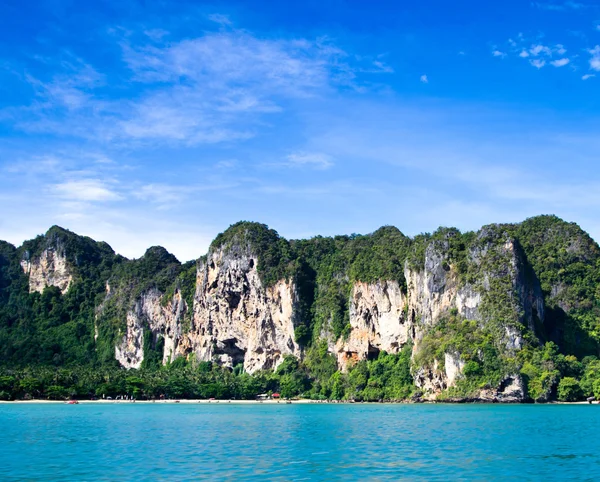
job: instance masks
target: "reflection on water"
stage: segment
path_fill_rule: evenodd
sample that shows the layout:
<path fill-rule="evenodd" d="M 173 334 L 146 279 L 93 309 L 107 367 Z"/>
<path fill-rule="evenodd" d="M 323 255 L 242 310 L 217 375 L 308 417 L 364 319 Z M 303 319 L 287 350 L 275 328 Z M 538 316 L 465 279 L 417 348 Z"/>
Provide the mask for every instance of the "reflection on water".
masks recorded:
<path fill-rule="evenodd" d="M 588 405 L 569 406 L 429 405 L 222 405 L 125 404 L 105 405 L 83 404 L 76 405 L 0 405 L 0 479 L 71 480 L 109 479 L 116 480 L 152 479 L 169 480 L 210 479 L 224 480 L 257 479 L 280 480 L 409 480 L 504 479 L 515 476 L 523 480 L 596 480 L 600 478 L 600 457 L 596 446 L 600 429 L 600 407 Z"/>

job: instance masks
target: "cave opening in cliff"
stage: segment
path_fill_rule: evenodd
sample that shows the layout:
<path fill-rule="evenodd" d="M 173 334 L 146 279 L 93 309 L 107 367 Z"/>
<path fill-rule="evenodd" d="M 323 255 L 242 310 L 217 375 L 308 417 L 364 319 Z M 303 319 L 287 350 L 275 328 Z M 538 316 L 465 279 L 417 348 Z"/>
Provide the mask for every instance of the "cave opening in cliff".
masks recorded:
<path fill-rule="evenodd" d="M 240 348 L 236 345 L 237 339 L 230 339 L 224 340 L 218 344 L 215 348 L 215 355 L 226 355 L 229 359 L 232 366 L 234 366 L 240 363 L 244 363 L 246 351 Z"/>
<path fill-rule="evenodd" d="M 380 351 L 378 348 L 371 345 L 369 345 L 367 356 L 367 360 L 375 360 L 379 357 Z"/>

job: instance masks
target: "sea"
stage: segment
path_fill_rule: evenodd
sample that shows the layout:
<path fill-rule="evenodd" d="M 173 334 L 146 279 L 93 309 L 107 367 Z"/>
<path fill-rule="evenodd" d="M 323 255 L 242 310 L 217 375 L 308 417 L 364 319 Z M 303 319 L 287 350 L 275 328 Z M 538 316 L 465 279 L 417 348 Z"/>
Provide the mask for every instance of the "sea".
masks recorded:
<path fill-rule="evenodd" d="M 337 480 L 442 480 L 446 481 L 463 480 L 600 480 L 600 405 L 514 405 L 290 404 L 263 404 L 249 405 L 220 403 L 204 404 L 143 403 L 22 404 L 0 404 L 0 481 L 86 481 L 99 480 L 122 481 L 263 480 L 286 481 Z"/>

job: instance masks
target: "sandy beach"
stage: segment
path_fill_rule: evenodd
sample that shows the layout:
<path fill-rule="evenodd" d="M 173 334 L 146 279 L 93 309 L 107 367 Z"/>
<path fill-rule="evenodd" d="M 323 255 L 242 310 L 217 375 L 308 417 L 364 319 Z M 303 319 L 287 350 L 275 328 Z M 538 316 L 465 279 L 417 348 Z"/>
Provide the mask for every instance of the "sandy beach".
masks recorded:
<path fill-rule="evenodd" d="M 287 401 L 285 400 L 216 400 L 194 399 L 168 400 L 136 400 L 135 402 L 130 400 L 105 400 L 77 400 L 78 404 L 170 404 L 236 404 L 240 405 L 281 404 L 327 404 L 328 402 L 304 399 Z M 31 400 L 0 401 L 0 404 L 69 404 L 69 401 L 34 399 Z"/>

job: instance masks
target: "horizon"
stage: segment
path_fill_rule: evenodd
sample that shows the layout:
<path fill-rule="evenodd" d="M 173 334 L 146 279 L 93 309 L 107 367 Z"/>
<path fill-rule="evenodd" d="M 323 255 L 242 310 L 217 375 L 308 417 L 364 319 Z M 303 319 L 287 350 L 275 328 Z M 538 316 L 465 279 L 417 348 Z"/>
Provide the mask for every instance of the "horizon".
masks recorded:
<path fill-rule="evenodd" d="M 414 5 L 344 1 L 290 3 L 222 1 L 208 5 L 184 0 L 169 3 L 103 0 L 92 5 L 59 0 L 36 0 L 28 6 L 5 0 L 0 25 L 0 195 L 0 238 L 17 245 L 54 225 L 103 241 L 128 258 L 139 258 L 149 245 L 162 245 L 179 259 L 194 259 L 195 253 L 207 251 L 212 238 L 239 219 L 260 219 L 289 240 L 353 232 L 371 233 L 383 225 L 403 226 L 403 233 L 414 236 L 447 224 L 468 232 L 490 223 L 511 223 L 548 212 L 581 226 L 596 241 L 600 240 L 600 173 L 597 168 L 600 103 L 596 94 L 600 77 L 600 4 L 587 1 L 504 2 L 490 5 L 468 0 L 459 5 L 433 0 Z"/>

